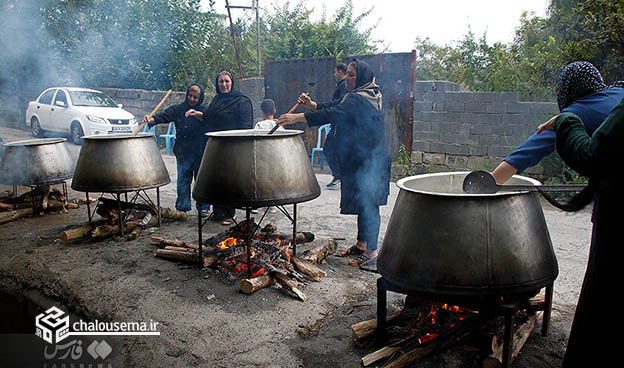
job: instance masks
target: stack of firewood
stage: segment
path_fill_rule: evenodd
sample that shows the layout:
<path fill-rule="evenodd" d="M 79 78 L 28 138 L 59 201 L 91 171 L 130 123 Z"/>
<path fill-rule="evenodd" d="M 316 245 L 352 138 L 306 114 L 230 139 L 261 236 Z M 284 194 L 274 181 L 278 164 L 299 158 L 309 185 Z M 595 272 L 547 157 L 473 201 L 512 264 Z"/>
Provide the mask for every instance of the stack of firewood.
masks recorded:
<path fill-rule="evenodd" d="M 65 241 L 70 241 L 86 237 L 93 239 L 102 238 L 110 236 L 116 236 L 121 233 L 120 222 L 124 218 L 123 228 L 124 234 L 128 240 L 132 240 L 136 239 L 142 230 L 148 228 L 158 226 L 158 209 L 148 204 L 140 203 L 132 203 L 114 200 L 107 198 L 100 198 L 96 207 L 96 213 L 101 217 L 95 220 L 90 224 L 83 225 L 66 230 L 61 233 L 61 239 Z M 168 219 L 185 221 L 189 218 L 186 213 L 167 208 L 161 208 L 161 216 Z"/>
<path fill-rule="evenodd" d="M 45 186 L 36 187 L 23 194 L 15 197 L 12 191 L 5 191 L 0 193 L 0 224 L 16 220 L 22 217 L 33 215 L 40 215 L 47 212 L 61 212 L 65 213 L 70 209 L 74 209 L 79 207 L 80 200 L 68 201 L 64 194 L 57 189 Z"/>
<path fill-rule="evenodd" d="M 384 332 L 383 340 L 378 340 L 376 319 L 362 321 L 351 326 L 354 343 L 361 347 L 376 346 L 380 348 L 361 358 L 362 365 L 366 367 L 371 365 L 396 368 L 412 366 L 415 362 L 433 354 L 458 345 L 471 347 L 467 350 L 482 351 L 483 366 L 488 368 L 501 367 L 503 363 L 504 328 L 501 315 L 484 312 L 477 312 L 424 300 L 420 305 L 411 305 L 387 315 L 388 326 Z M 519 309 L 515 306 L 509 306 L 516 314 L 516 324 L 513 328 L 511 359 L 515 358 L 542 316 L 545 303 L 544 294 L 540 294 L 530 300 Z M 445 309 L 440 309 L 441 313 L 432 314 L 433 305 L 442 305 Z M 483 335 L 490 337 L 491 346 L 483 346 Z"/>
<path fill-rule="evenodd" d="M 326 258 L 336 250 L 336 244 L 333 240 L 325 244 L 318 244 L 303 252 L 300 257 L 292 257 L 290 245 L 293 236 L 277 233 L 275 227 L 268 225 L 259 232 L 251 241 L 251 255 L 248 265 L 246 256 L 247 246 L 244 241 L 247 222 L 242 222 L 206 240 L 202 246 L 202 256 L 200 260 L 197 244 L 174 239 L 169 239 L 161 237 L 152 237 L 152 242 L 160 247 L 154 254 L 159 257 L 201 264 L 205 267 L 211 267 L 216 269 L 248 271 L 247 267 L 251 267 L 253 277 L 240 279 L 240 290 L 246 294 L 251 294 L 261 289 L 277 283 L 286 291 L 302 301 L 306 301 L 308 297 L 298 288 L 300 284 L 312 281 L 318 282 L 326 274 L 316 264 L 323 263 Z M 308 243 L 314 241 L 314 235 L 306 232 L 296 234 L 296 243 Z M 250 226 L 257 226 L 251 218 Z M 224 242 L 230 245 L 224 247 Z"/>

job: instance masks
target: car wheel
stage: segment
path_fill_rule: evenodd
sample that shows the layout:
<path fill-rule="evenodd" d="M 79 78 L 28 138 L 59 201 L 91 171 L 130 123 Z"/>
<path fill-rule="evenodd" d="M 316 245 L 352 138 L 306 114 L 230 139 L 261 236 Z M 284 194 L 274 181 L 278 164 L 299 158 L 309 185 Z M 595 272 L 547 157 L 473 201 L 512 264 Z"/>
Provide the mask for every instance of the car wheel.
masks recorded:
<path fill-rule="evenodd" d="M 37 118 L 35 117 L 34 116 L 31 120 L 31 131 L 33 136 L 38 138 L 44 136 L 44 132 L 40 125 L 40 124 Z"/>
<path fill-rule="evenodd" d="M 73 123 L 71 127 L 71 141 L 76 145 L 81 145 L 83 141 L 82 137 L 84 134 L 80 124 L 76 123 Z"/>

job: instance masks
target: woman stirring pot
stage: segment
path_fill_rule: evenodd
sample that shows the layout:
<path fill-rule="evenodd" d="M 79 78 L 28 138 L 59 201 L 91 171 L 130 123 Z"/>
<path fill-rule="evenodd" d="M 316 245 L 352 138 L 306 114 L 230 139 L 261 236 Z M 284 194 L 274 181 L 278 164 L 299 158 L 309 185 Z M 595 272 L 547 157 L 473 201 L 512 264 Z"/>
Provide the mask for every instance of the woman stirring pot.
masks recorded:
<path fill-rule="evenodd" d="M 310 126 L 319 126 L 330 120 L 335 123 L 335 152 L 342 177 L 340 209 L 342 214 L 357 214 L 358 235 L 356 244 L 344 251 L 343 256 L 355 256 L 348 263 L 364 269 L 376 269 L 377 246 L 380 226 L 379 206 L 386 204 L 389 192 L 390 170 L 391 159 L 387 149 L 384 127 L 384 118 L 382 110 L 382 95 L 376 83 L 374 74 L 370 66 L 362 60 L 352 59 L 348 66 L 346 78 L 346 87 L 349 92 L 341 99 L 326 103 L 319 103 L 311 100 L 307 94 L 301 94 L 297 103 L 313 111 L 302 113 L 280 115 L 278 125 L 293 124 L 297 122 L 306 122 Z"/>

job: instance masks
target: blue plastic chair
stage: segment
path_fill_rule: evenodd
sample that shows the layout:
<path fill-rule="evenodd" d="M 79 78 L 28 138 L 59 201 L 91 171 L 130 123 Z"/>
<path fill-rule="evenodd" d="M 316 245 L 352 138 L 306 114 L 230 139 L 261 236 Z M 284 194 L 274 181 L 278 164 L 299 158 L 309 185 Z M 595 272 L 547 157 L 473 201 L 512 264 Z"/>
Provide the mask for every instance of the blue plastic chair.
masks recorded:
<path fill-rule="evenodd" d="M 318 132 L 317 145 L 316 147 L 312 149 L 311 159 L 311 163 L 312 167 L 314 167 L 314 163 L 315 155 L 316 152 L 319 152 L 320 168 L 323 169 L 324 155 L 322 145 L 323 140 L 322 139 L 324 133 L 326 139 L 328 133 L 329 133 L 331 126 L 330 124 L 326 124 L 321 126 L 320 125 Z"/>
<path fill-rule="evenodd" d="M 156 126 L 152 126 L 152 127 L 148 129 L 148 125 L 146 124 L 143 129 L 142 132 L 143 133 L 145 133 L 153 135 L 155 142 L 156 143 L 157 143 L 156 132 L 155 133 Z"/>
<path fill-rule="evenodd" d="M 167 133 L 159 136 L 159 140 L 164 138 L 166 146 L 167 154 L 171 154 L 171 150 L 172 151 L 175 144 L 176 134 L 176 130 L 174 122 L 170 122 L 168 128 Z M 160 140 L 158 145 L 159 151 L 160 149 Z"/>

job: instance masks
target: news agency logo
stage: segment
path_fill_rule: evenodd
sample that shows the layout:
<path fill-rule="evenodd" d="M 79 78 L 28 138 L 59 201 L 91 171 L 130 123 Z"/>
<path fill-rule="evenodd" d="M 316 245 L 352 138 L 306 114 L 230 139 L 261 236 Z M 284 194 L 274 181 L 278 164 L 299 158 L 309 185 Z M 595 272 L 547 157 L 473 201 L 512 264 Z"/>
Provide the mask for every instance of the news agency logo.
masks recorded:
<path fill-rule="evenodd" d="M 59 308 L 53 306 L 35 317 L 36 330 L 34 334 L 50 344 L 57 344 L 70 336 L 160 336 L 158 329 L 159 322 L 151 320 L 147 322 L 107 322 L 95 320 L 93 321 L 87 321 L 79 320 L 71 325 L 72 329 L 70 332 L 70 325 L 69 316 Z"/>
<path fill-rule="evenodd" d="M 35 334 L 50 344 L 56 344 L 69 336 L 69 316 L 57 307 L 53 306 L 44 312 L 36 316 L 35 324 L 36 326 L 36 330 Z"/>

